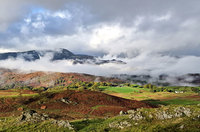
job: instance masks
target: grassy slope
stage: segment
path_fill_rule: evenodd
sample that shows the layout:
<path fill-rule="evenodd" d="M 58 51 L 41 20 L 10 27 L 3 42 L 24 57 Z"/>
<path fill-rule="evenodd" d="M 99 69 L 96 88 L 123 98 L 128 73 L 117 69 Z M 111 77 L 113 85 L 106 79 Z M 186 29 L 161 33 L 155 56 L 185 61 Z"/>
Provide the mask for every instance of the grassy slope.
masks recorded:
<path fill-rule="evenodd" d="M 65 128 L 59 127 L 51 123 L 52 122 L 51 120 L 35 123 L 21 123 L 14 117 L 10 117 L 6 118 L 0 118 L 0 131 L 7 132 L 32 132 L 36 131 L 41 132 L 50 131 L 55 132 L 57 131 L 64 132 L 62 131 L 69 132 L 71 131 L 67 128 Z"/>
<path fill-rule="evenodd" d="M 79 120 L 71 121 L 71 123 L 74 127 L 76 131 L 83 132 L 105 132 L 103 131 L 115 132 L 159 132 L 157 131 L 164 132 L 172 132 L 170 131 L 177 132 L 181 131 L 184 132 L 199 132 L 200 125 L 200 120 L 198 119 L 193 120 L 193 117 L 186 117 L 176 118 L 165 120 L 154 120 L 156 119 L 149 120 L 148 118 L 144 120 L 138 121 L 136 121 L 130 120 L 128 116 L 124 115 L 125 116 L 118 116 L 106 119 L 100 119 L 83 120 Z M 51 120 L 42 122 L 43 123 L 25 123 L 19 124 L 16 118 L 12 117 L 7 117 L 9 118 L 0 118 L 0 131 L 16 131 L 20 132 L 25 131 L 53 131 L 51 132 L 58 131 L 62 132 L 64 131 L 68 132 L 69 130 L 66 128 L 59 127 L 51 123 Z M 122 121 L 127 121 L 133 125 L 124 129 L 109 128 L 109 124 L 115 122 L 124 122 Z M 186 106 L 189 108 L 195 111 L 200 111 L 200 107 L 196 106 Z M 142 111 L 147 111 L 153 113 L 154 113 L 155 109 L 142 109 Z M 174 107 L 178 107 L 174 105 L 170 106 L 159 108 L 164 110 L 167 108 Z M 181 126 L 184 126 L 184 129 L 181 128 Z M 182 105 L 177 105 L 180 106 Z"/>
<path fill-rule="evenodd" d="M 77 120 L 70 122 L 76 129 L 76 131 L 88 132 L 88 131 L 92 132 L 92 131 L 96 132 L 109 131 L 114 132 L 119 131 L 126 132 L 133 131 L 131 132 L 161 131 L 165 132 L 170 131 L 183 131 L 188 132 L 186 131 L 198 132 L 200 127 L 200 120 L 194 120 L 191 118 L 186 117 L 166 120 L 164 121 L 150 120 L 137 121 L 132 121 L 131 122 L 127 116 L 117 116 L 112 118 L 106 119 Z M 193 96 L 197 94 L 192 93 L 174 94 L 176 93 L 162 92 L 152 93 L 145 89 L 128 87 L 101 87 L 104 93 L 115 94 L 121 97 L 128 98 L 132 98 L 140 100 L 145 100 L 151 103 L 156 104 L 161 104 L 168 105 L 170 107 L 177 104 L 182 106 L 191 105 L 187 107 L 196 108 L 200 110 L 195 104 L 199 104 L 200 100 L 197 96 L 197 98 L 187 97 L 189 96 Z M 5 118 L 0 118 L 0 131 L 37 131 L 50 131 L 48 130 L 55 131 L 70 131 L 66 128 L 62 128 L 54 125 L 49 121 L 45 121 L 41 123 L 36 123 L 30 124 L 28 123 L 20 124 L 17 122 L 15 117 L 9 117 Z M 109 128 L 109 124 L 115 121 L 120 122 L 125 120 L 129 120 L 133 126 L 122 130 Z M 91 108 L 95 110 L 106 106 L 104 105 L 97 105 Z M 183 125 L 184 129 L 179 128 Z M 148 111 L 152 111 L 150 108 Z M 34 95 L 29 95 L 32 96 Z"/>

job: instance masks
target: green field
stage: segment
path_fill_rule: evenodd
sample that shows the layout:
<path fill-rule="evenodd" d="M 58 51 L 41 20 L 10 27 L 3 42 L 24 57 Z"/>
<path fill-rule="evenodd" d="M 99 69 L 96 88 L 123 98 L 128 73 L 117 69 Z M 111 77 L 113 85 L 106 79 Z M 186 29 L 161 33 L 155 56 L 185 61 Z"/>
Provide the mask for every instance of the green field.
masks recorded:
<path fill-rule="evenodd" d="M 151 92 L 150 89 L 146 88 L 132 87 L 119 87 L 103 86 L 98 87 L 105 93 L 110 94 L 116 96 L 122 97 L 123 98 L 136 100 L 148 102 L 154 104 L 171 105 L 169 104 L 176 105 L 193 105 L 200 104 L 200 96 L 196 96 L 199 94 L 192 92 L 177 93 L 171 92 Z M 193 96 L 197 97 L 195 98 L 191 97 Z M 173 88 L 172 86 L 171 88 Z M 177 88 L 176 86 L 175 88 Z"/>
<path fill-rule="evenodd" d="M 183 131 L 187 132 L 190 131 L 199 131 L 199 127 L 200 118 L 198 118 L 200 107 L 200 98 L 199 94 L 192 91 L 186 91 L 182 93 L 178 93 L 165 91 L 161 91 L 157 92 L 153 91 L 149 88 L 144 88 L 141 86 L 127 86 L 123 85 L 118 87 L 110 86 L 99 86 L 97 90 L 107 94 L 123 98 L 141 101 L 147 103 L 151 104 L 158 108 L 141 108 L 136 111 L 140 111 L 145 118 L 141 120 L 131 120 L 127 114 L 111 116 L 110 114 L 112 105 L 102 104 L 95 105 L 91 107 L 89 113 L 83 115 L 77 112 L 71 111 L 66 112 L 68 117 L 69 116 L 74 118 L 69 120 L 74 129 L 73 131 L 82 132 L 107 132 L 105 131 L 114 132 L 152 132 Z M 0 117 L 0 131 L 16 131 L 20 132 L 25 131 L 67 131 L 65 132 L 72 131 L 67 128 L 61 127 L 52 123 L 53 119 L 45 120 L 41 122 L 19 122 L 18 118 L 21 111 L 17 111 L 18 105 L 13 113 L 8 113 L 13 116 L 5 116 Z M 36 93 L 30 91 L 30 95 L 29 93 L 22 90 L 12 90 L 6 91 L 4 90 L 0 91 L 0 97 L 3 102 L 7 98 L 16 97 L 12 100 L 17 100 L 18 97 L 29 96 L 38 97 L 37 104 L 42 104 L 48 101 L 53 94 L 64 93 L 60 86 L 59 89 L 55 88 L 44 91 L 41 93 L 34 92 Z M 190 117 L 185 116 L 162 120 L 157 120 L 157 118 L 150 118 L 149 115 L 155 116 L 155 113 L 159 114 L 160 113 L 168 111 L 169 112 L 174 112 L 174 109 L 179 108 L 189 108 L 191 111 L 191 113 L 197 113 Z M 44 111 L 56 118 L 62 113 L 64 113 L 63 110 L 55 108 L 57 109 L 37 109 L 37 111 L 43 113 Z M 104 110 L 102 109 L 107 108 L 109 113 L 103 116 L 87 116 L 90 114 L 100 109 Z M 109 124 L 118 125 L 123 122 L 131 124 L 131 126 L 126 126 L 122 129 L 113 127 L 114 126 Z M 26 105 L 19 106 L 25 109 L 23 110 L 30 109 Z M 48 93 L 49 91 L 49 96 L 43 96 L 43 94 Z M 178 87 L 170 87 L 172 91 Z M 53 100 L 53 102 L 60 102 L 60 100 Z M 74 91 L 79 92 L 78 88 L 73 91 L 74 94 Z M 75 118 L 81 116 L 81 118 Z M 1 114 L 4 115 L 3 111 Z M 2 108 L 2 110 L 6 108 Z M 184 129 L 181 128 L 184 127 Z"/>
<path fill-rule="evenodd" d="M 149 89 L 144 88 L 140 88 L 126 87 L 116 87 L 104 86 L 100 86 L 99 88 L 104 91 L 108 91 L 118 93 L 129 93 L 136 92 L 145 91 L 149 91 Z"/>
<path fill-rule="evenodd" d="M 8 91 L 0 90 L 0 98 L 13 97 L 17 97 L 24 96 L 22 97 L 27 96 L 36 96 L 39 94 L 37 93 L 29 93 L 31 94 L 27 93 L 20 93 L 20 91 L 16 91 L 14 90 Z"/>

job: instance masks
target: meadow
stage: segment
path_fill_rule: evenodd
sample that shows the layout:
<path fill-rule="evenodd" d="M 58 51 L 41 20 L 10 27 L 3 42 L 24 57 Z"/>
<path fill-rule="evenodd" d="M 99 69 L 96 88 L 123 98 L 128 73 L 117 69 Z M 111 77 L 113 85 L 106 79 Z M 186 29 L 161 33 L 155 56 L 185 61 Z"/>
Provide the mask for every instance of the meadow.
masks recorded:
<path fill-rule="evenodd" d="M 152 86 L 148 84 L 148 86 L 132 85 L 126 84 L 114 85 L 102 83 L 88 83 L 88 87 L 83 89 L 79 84 L 75 87 L 70 86 L 70 88 L 61 86 L 45 90 L 43 88 L 39 88 L 32 90 L 15 89 L 7 90 L 0 90 L 0 131 L 16 131 L 20 132 L 27 131 L 59 131 L 68 132 L 72 131 L 83 132 L 130 132 L 169 132 L 173 131 L 190 132 L 198 132 L 200 128 L 200 97 L 198 91 L 199 87 L 195 88 L 189 87 L 168 87 L 164 88 Z M 44 113 L 50 116 L 50 119 L 42 121 L 30 122 L 24 122 L 18 121 L 21 113 L 30 109 L 34 110 L 41 114 Z M 181 117 L 168 118 L 163 120 L 156 118 L 168 114 L 168 116 L 177 114 L 176 109 L 184 109 L 195 114 L 187 117 L 184 113 Z M 125 111 L 132 110 L 141 114 L 143 120 L 132 120 L 128 114 L 120 114 L 121 111 L 127 112 Z M 55 120 L 68 120 L 74 129 L 70 130 L 66 127 L 59 126 L 51 123 Z M 150 119 L 150 115 L 156 116 Z M 176 91 L 180 91 L 177 94 Z"/>
<path fill-rule="evenodd" d="M 180 93 L 170 92 L 152 92 L 150 89 L 141 87 L 132 87 L 128 86 L 122 87 L 102 86 L 99 86 L 100 90 L 102 90 L 102 92 L 112 95 L 124 98 L 129 99 L 141 101 L 148 102 L 154 104 L 171 105 L 169 104 L 186 105 L 193 105 L 200 104 L 200 98 L 199 93 L 192 92 L 192 91 Z"/>

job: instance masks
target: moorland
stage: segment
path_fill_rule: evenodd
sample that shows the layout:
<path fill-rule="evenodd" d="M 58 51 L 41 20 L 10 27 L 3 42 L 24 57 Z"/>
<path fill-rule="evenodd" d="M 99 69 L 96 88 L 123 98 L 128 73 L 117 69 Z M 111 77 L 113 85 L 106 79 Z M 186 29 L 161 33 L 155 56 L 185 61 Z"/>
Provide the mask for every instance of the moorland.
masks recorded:
<path fill-rule="evenodd" d="M 24 73 L 6 69 L 1 69 L 0 98 L 0 131 L 81 131 L 85 132 L 92 131 L 96 132 L 111 131 L 115 132 L 118 131 L 148 132 L 155 131 L 194 131 L 198 132 L 200 129 L 200 87 L 196 86 L 158 86 L 150 84 L 146 84 L 142 85 L 129 83 L 116 78 L 112 78 L 73 73 L 50 73 L 40 72 Z"/>

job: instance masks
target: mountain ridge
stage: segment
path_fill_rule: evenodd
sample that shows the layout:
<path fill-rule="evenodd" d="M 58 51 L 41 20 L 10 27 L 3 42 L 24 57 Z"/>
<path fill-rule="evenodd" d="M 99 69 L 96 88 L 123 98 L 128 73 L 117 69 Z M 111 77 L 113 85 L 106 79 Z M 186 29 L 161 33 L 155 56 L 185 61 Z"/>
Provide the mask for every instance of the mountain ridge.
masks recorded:
<path fill-rule="evenodd" d="M 14 52 L 0 53 L 0 60 L 6 60 L 12 58 L 12 59 L 16 59 L 21 58 L 26 61 L 35 61 L 40 59 L 44 57 L 48 54 L 52 55 L 52 59 L 51 57 L 50 61 L 69 60 L 73 61 L 73 64 L 94 64 L 99 65 L 107 63 L 115 63 L 120 64 L 124 64 L 126 63 L 120 60 L 116 60 L 114 59 L 110 60 L 106 60 L 100 59 L 94 56 L 87 55 L 81 54 L 75 54 L 72 52 L 66 49 L 61 48 L 57 50 L 34 50 L 19 52 Z"/>

